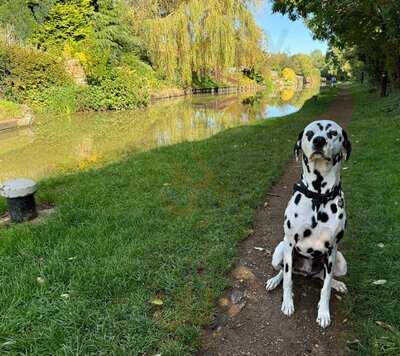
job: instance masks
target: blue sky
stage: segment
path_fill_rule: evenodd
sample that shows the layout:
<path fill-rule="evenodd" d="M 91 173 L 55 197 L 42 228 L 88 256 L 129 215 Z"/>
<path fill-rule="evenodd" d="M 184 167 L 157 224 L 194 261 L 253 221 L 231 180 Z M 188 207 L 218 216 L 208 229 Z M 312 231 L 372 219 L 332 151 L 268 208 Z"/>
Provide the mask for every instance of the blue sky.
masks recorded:
<path fill-rule="evenodd" d="M 271 0 L 265 0 L 264 4 L 254 11 L 255 18 L 258 25 L 266 32 L 268 40 L 268 48 L 269 52 L 285 52 L 290 54 L 303 53 L 309 53 L 315 49 L 319 49 L 326 53 L 327 44 L 324 42 L 313 40 L 311 32 L 301 20 L 291 21 L 287 16 L 283 16 L 279 14 L 272 14 Z"/>

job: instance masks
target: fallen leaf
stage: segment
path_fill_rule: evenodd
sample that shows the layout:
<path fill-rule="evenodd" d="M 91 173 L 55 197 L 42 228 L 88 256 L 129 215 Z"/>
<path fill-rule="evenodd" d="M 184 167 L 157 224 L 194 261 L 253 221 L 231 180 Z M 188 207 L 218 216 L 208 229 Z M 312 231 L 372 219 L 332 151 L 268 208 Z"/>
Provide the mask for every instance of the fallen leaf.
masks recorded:
<path fill-rule="evenodd" d="M 381 327 L 389 330 L 393 332 L 395 332 L 395 328 L 391 325 L 382 321 L 375 321 L 376 324 Z"/>
<path fill-rule="evenodd" d="M 377 280 L 373 282 L 372 283 L 372 284 L 377 285 L 382 285 L 386 283 L 388 281 L 384 279 L 379 279 L 381 280 Z"/>
<path fill-rule="evenodd" d="M 63 293 L 65 294 L 61 294 L 61 298 L 65 299 L 69 299 L 70 295 L 67 293 Z"/>
<path fill-rule="evenodd" d="M 236 304 L 232 305 L 229 309 L 227 313 L 230 316 L 228 317 L 233 317 L 237 315 L 244 307 L 246 303 L 244 302 L 245 303 Z"/>
<path fill-rule="evenodd" d="M 77 257 L 78 256 L 72 256 L 74 257 L 69 257 L 68 260 L 71 261 L 75 260 Z"/>
<path fill-rule="evenodd" d="M 42 277 L 37 277 L 37 283 L 42 284 L 46 283 L 45 282 L 44 278 Z"/>
<path fill-rule="evenodd" d="M 232 273 L 234 277 L 235 278 L 239 280 L 254 280 L 255 278 L 255 276 L 252 271 L 248 268 L 244 266 L 239 266 Z"/>
<path fill-rule="evenodd" d="M 163 301 L 161 299 L 157 298 L 155 300 L 154 298 L 151 302 L 151 304 L 158 306 L 162 306 L 163 305 Z"/>
<path fill-rule="evenodd" d="M 382 243 L 378 243 L 377 246 L 381 248 L 385 247 L 384 246 L 384 244 Z"/>
<path fill-rule="evenodd" d="M 265 249 L 264 248 L 255 246 L 256 247 L 252 247 L 256 250 L 259 251 L 264 251 Z"/>
<path fill-rule="evenodd" d="M 342 297 L 339 295 L 335 294 L 336 298 L 340 301 L 342 300 Z"/>
<path fill-rule="evenodd" d="M 218 304 L 222 307 L 226 307 L 230 305 L 230 303 L 228 299 L 224 297 L 222 297 L 221 299 L 220 297 Z"/>

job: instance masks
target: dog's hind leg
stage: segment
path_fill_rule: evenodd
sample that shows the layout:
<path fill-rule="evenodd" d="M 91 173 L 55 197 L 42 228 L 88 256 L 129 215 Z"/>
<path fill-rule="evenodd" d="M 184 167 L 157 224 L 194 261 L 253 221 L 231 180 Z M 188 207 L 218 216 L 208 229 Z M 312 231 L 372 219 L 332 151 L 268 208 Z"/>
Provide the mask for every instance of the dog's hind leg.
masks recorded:
<path fill-rule="evenodd" d="M 346 293 L 347 292 L 347 288 L 345 284 L 345 283 L 342 282 L 332 278 L 331 287 L 338 292 L 342 293 Z M 315 276 L 323 280 L 324 280 L 324 277 L 322 272 Z"/>
<path fill-rule="evenodd" d="M 280 270 L 277 275 L 267 280 L 265 287 L 267 291 L 270 291 L 274 289 L 282 282 L 283 276 L 283 270 Z"/>
<path fill-rule="evenodd" d="M 274 289 L 282 282 L 283 276 L 283 271 L 282 269 L 283 265 L 283 261 L 284 251 L 287 245 L 286 241 L 281 241 L 276 247 L 272 257 L 272 265 L 275 270 L 279 270 L 279 273 L 275 276 L 266 281 L 265 287 L 267 291 L 270 291 Z"/>

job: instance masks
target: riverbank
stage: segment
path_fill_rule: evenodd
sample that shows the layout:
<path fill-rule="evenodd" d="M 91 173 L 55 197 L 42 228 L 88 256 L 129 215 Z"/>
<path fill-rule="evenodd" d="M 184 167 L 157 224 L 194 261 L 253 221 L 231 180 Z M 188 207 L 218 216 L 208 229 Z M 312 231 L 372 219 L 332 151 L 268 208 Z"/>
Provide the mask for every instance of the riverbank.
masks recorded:
<path fill-rule="evenodd" d="M 305 124 L 323 112 L 334 97 L 335 90 L 320 93 L 319 100 L 307 102 L 301 111 L 285 119 L 261 121 L 253 125 L 229 130 L 201 142 L 190 142 L 129 156 L 123 161 L 104 167 L 40 182 L 38 201 L 53 203 L 57 206 L 55 214 L 46 222 L 38 225 L 16 226 L 2 231 L 0 242 L 1 272 L 2 295 L 0 307 L 2 316 L 0 331 L 3 351 L 39 354 L 70 353 L 111 353 L 188 355 L 199 347 L 200 329 L 211 322 L 215 300 L 227 285 L 226 273 L 230 270 L 236 251 L 236 244 L 249 233 L 255 209 L 262 199 L 264 193 L 279 176 L 292 154 L 293 140 Z"/>
<path fill-rule="evenodd" d="M 375 92 L 370 94 L 366 88 L 355 86 L 352 91 L 356 101 L 355 111 L 349 128 L 352 138 L 353 150 L 352 155 L 343 173 L 348 213 L 349 229 L 344 238 L 345 255 L 348 260 L 349 270 L 347 280 L 350 296 L 346 298 L 348 309 L 348 320 L 354 328 L 354 336 L 348 346 L 358 355 L 389 355 L 394 356 L 400 354 L 400 301 L 399 297 L 400 283 L 400 227 L 399 223 L 400 209 L 400 166 L 398 162 L 400 142 L 400 92 L 393 92 L 390 97 L 380 98 Z"/>

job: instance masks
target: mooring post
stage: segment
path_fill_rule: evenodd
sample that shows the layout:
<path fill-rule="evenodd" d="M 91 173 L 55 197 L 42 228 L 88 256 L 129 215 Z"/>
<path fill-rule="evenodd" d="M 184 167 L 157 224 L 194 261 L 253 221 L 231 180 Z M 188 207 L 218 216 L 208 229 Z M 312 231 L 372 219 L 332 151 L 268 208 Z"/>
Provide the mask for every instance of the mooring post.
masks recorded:
<path fill-rule="evenodd" d="M 36 182 L 30 179 L 21 178 L 5 182 L 0 188 L 0 195 L 6 198 L 11 221 L 15 223 L 19 223 L 33 219 L 38 216 L 34 195 L 37 190 Z"/>

